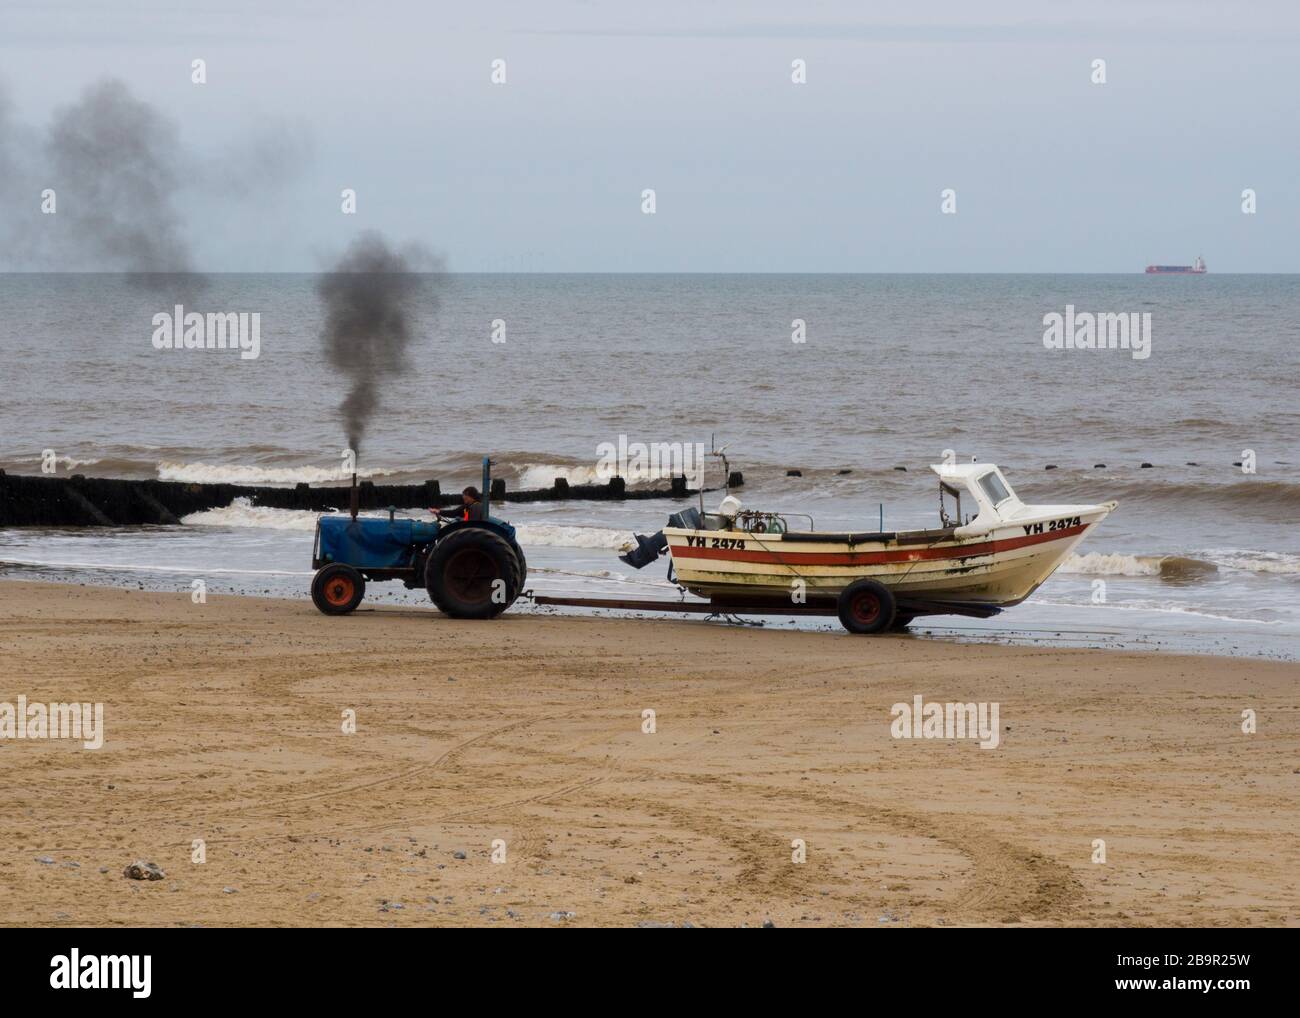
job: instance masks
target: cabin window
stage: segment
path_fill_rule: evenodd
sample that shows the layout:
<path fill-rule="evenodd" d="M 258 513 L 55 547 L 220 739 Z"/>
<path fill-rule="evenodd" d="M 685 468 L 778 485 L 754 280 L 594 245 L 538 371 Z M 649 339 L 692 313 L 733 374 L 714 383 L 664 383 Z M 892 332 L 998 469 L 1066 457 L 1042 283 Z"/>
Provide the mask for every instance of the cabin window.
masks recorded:
<path fill-rule="evenodd" d="M 979 483 L 984 492 L 995 507 L 1012 496 L 1011 493 L 996 472 L 989 472 L 979 478 Z"/>

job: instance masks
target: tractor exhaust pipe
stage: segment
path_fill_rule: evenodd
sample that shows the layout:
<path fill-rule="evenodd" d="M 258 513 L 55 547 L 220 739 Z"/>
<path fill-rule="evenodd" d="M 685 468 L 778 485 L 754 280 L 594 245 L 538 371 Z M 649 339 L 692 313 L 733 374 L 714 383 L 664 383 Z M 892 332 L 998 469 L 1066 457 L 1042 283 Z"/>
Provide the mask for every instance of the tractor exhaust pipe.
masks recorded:
<path fill-rule="evenodd" d="M 354 470 L 352 474 L 350 497 L 350 512 L 353 522 L 357 519 L 359 508 L 359 493 L 357 485 L 357 476 Z"/>

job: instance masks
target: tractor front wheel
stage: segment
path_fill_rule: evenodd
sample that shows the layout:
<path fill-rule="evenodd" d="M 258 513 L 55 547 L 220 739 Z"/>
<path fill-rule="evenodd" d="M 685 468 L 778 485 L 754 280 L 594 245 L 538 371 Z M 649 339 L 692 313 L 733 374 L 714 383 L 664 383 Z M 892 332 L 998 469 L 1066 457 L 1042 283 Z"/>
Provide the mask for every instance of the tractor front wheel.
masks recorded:
<path fill-rule="evenodd" d="M 333 563 L 323 567 L 315 574 L 311 589 L 313 602 L 321 612 L 330 615 L 340 615 L 352 612 L 364 598 L 365 578 L 354 568 L 345 564 Z"/>

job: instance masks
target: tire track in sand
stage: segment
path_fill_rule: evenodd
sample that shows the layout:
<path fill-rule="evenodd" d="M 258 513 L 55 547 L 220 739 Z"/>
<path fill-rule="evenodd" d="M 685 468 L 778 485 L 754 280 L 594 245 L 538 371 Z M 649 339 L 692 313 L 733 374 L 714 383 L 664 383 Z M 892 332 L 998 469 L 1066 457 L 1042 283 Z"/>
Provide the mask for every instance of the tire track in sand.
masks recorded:
<path fill-rule="evenodd" d="M 168 822 L 181 826 L 202 823 L 208 826 L 235 819 L 274 820 L 289 819 L 282 811 L 336 797 L 355 794 L 396 782 L 421 774 L 435 772 L 457 756 L 475 745 L 520 728 L 569 715 L 562 713 L 522 719 L 470 737 L 446 749 L 433 760 L 365 781 L 285 798 L 271 804 L 262 803 L 225 810 L 208 808 L 179 817 L 169 817 Z M 282 837 L 281 833 L 244 839 L 233 836 L 207 839 L 210 844 L 238 841 L 251 844 Z M 51 845 L 48 850 L 62 852 L 106 850 L 112 846 L 80 845 Z M 395 824 L 360 825 L 354 828 L 331 827 L 339 833 L 357 833 L 399 826 Z M 80 824 L 79 820 L 71 819 L 57 826 L 49 825 L 44 830 L 67 830 Z M 546 797 L 562 794 L 566 788 L 545 793 Z M 599 779 L 578 783 L 577 788 Z"/>

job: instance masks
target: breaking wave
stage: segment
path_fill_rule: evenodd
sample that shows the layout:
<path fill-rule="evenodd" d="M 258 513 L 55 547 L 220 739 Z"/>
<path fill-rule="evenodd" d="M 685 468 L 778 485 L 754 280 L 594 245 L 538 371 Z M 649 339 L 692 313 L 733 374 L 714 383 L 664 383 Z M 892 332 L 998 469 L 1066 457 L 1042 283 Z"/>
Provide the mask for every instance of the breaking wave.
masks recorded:
<path fill-rule="evenodd" d="M 563 478 L 571 485 L 605 484 L 609 478 L 603 475 L 594 467 L 577 465 L 571 466 L 552 464 L 527 464 L 517 469 L 517 486 L 521 489 L 536 489 L 551 488 L 557 478 Z"/>
<path fill-rule="evenodd" d="M 571 485 L 593 485 L 606 484 L 614 473 L 594 466 L 578 465 L 563 465 L 544 463 L 530 463 L 517 468 L 515 482 L 517 487 L 524 490 L 552 488 L 556 478 L 563 478 Z M 624 476 L 629 486 L 671 480 L 676 471 L 655 466 L 640 468 L 632 466 Z"/>
<path fill-rule="evenodd" d="M 1173 580 L 1187 579 L 1217 573 L 1217 566 L 1212 562 L 1180 556 L 1148 556 L 1093 552 L 1080 555 L 1071 555 L 1060 568 L 1061 573 L 1101 576 L 1126 576 L 1135 577 L 1152 576 Z"/>
<path fill-rule="evenodd" d="M 53 462 L 56 468 L 70 472 L 84 466 L 100 464 L 103 460 L 96 458 L 80 459 L 65 455 L 57 455 L 53 457 Z M 24 469 L 29 465 L 40 468 L 45 462 L 44 457 L 40 455 L 16 456 L 11 462 L 18 465 Z"/>
<path fill-rule="evenodd" d="M 288 467 L 274 467 L 257 465 L 186 463 L 163 460 L 156 465 L 159 480 L 193 483 L 220 483 L 245 485 L 350 482 L 350 474 L 336 467 L 327 468 L 312 466 Z M 393 472 L 380 469 L 357 469 L 358 477 L 371 478 L 385 476 Z"/>
<path fill-rule="evenodd" d="M 1236 549 L 1210 549 L 1203 553 L 1209 559 L 1215 562 L 1222 568 L 1260 573 L 1300 575 L 1300 554 Z"/>
<path fill-rule="evenodd" d="M 314 532 L 317 518 L 320 514 L 308 511 L 253 506 L 248 498 L 237 498 L 228 506 L 206 510 L 184 516 L 180 521 L 186 525 L 267 528 L 279 530 L 301 531 Z"/>
<path fill-rule="evenodd" d="M 1215 574 L 1222 570 L 1233 570 L 1245 572 L 1300 575 L 1300 554 L 1232 549 L 1215 549 L 1198 552 L 1198 557 L 1171 555 L 1136 555 L 1093 552 L 1069 557 L 1058 571 L 1068 574 L 1103 576 L 1156 577 L 1168 580 L 1186 580 Z"/>
<path fill-rule="evenodd" d="M 168 459 L 152 462 L 135 458 L 79 459 L 59 457 L 60 470 L 71 471 L 83 466 L 95 465 L 99 472 L 96 476 L 133 478 L 155 476 L 160 480 L 190 483 L 220 483 L 242 485 L 342 484 L 350 481 L 350 474 L 335 466 L 222 463 Z M 493 468 L 495 476 L 505 479 L 513 490 L 550 489 L 559 477 L 573 486 L 608 483 L 609 474 L 593 465 L 534 461 L 517 465 L 502 461 Z M 357 477 L 375 480 L 379 483 L 420 483 L 427 478 L 455 478 L 454 485 L 459 486 L 461 480 L 477 483 L 482 464 L 458 461 L 431 466 L 358 466 Z M 655 470 L 627 480 L 629 484 L 668 480 L 672 472 Z M 21 468 L 40 463 L 40 457 L 25 457 L 13 461 Z"/>
<path fill-rule="evenodd" d="M 320 514 L 312 511 L 254 506 L 248 498 L 241 497 L 234 500 L 230 505 L 190 514 L 182 518 L 182 523 L 188 525 L 262 528 L 291 531 L 312 532 Z M 517 539 L 522 546 L 546 546 L 597 549 L 621 550 L 632 545 L 631 534 L 627 531 L 591 526 L 570 526 L 537 523 L 516 525 Z M 376 518 L 387 518 L 387 510 L 371 510 L 360 515 Z"/>
<path fill-rule="evenodd" d="M 570 526 L 550 524 L 520 524 L 516 526 L 518 543 L 525 546 L 544 546 L 620 550 L 633 545 L 631 534 L 627 531 L 590 526 Z"/>

